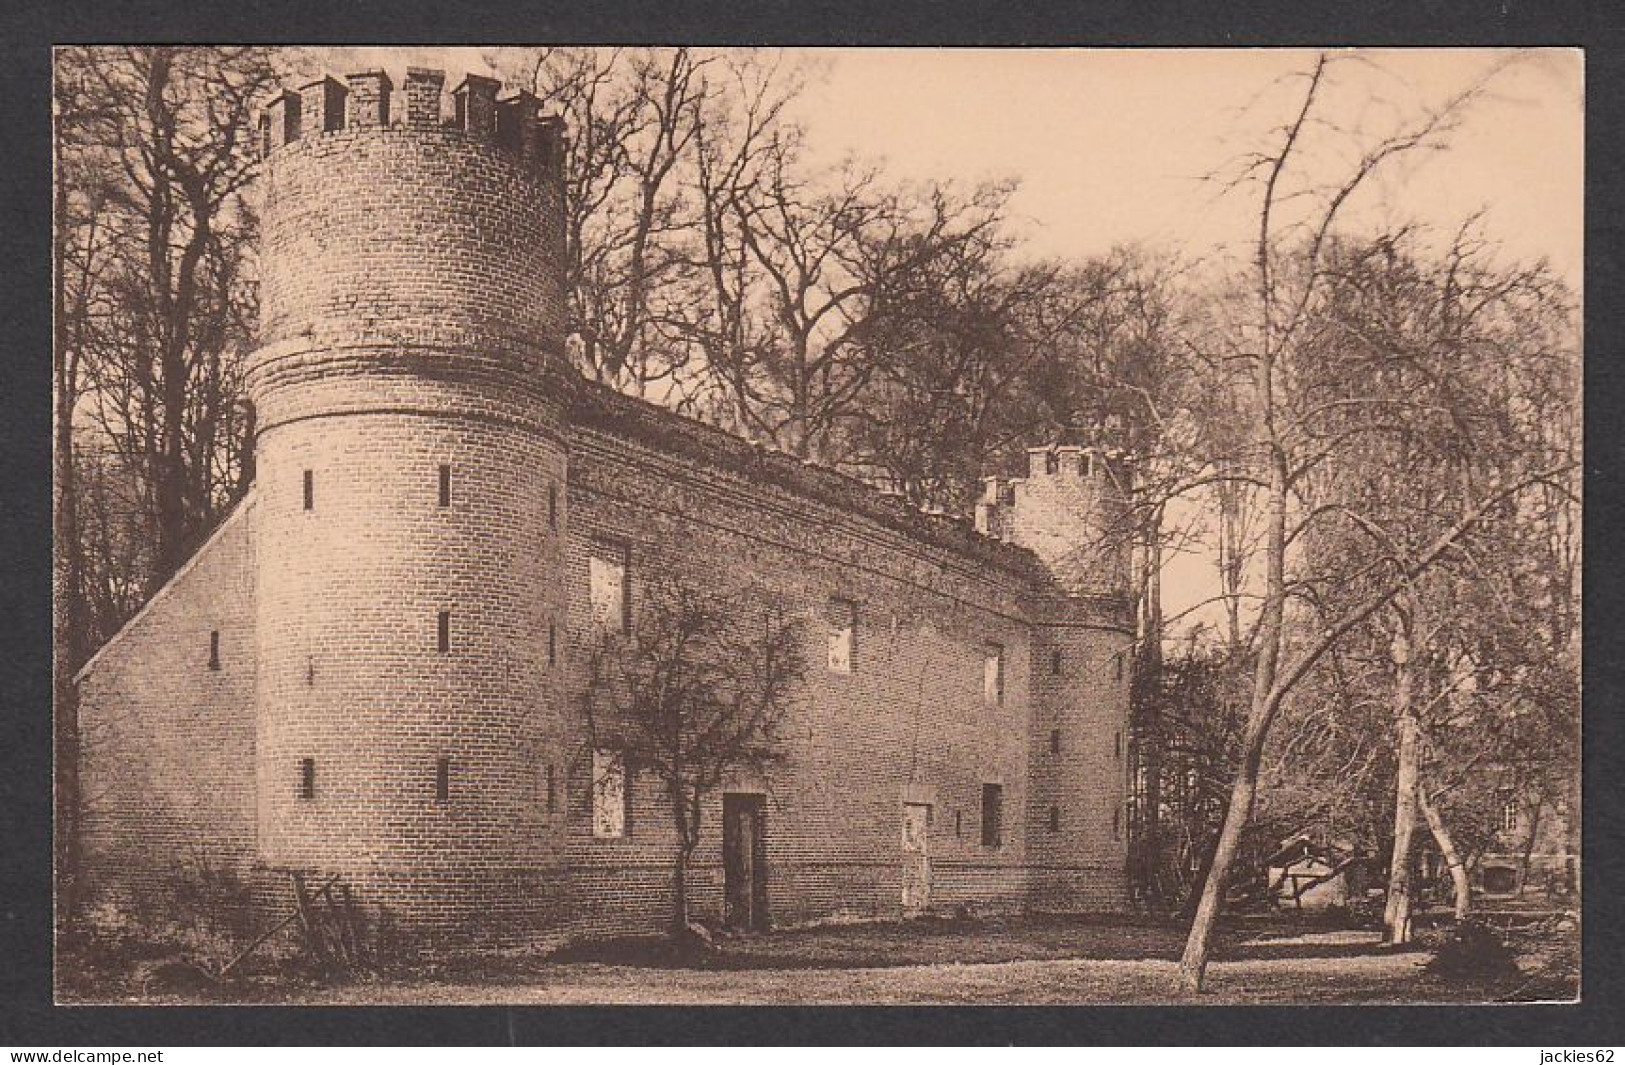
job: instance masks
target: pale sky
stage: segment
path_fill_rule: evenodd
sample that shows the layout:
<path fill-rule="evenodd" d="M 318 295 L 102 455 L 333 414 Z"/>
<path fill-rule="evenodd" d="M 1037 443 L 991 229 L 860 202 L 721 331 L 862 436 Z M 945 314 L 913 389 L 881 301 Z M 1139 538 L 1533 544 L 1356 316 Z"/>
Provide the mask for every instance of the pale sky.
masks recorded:
<path fill-rule="evenodd" d="M 908 180 L 1017 179 L 1012 218 L 1033 256 L 1079 258 L 1102 254 L 1118 244 L 1141 244 L 1196 260 L 1237 253 L 1253 233 L 1255 201 L 1245 191 L 1221 195 L 1203 176 L 1226 171 L 1244 151 L 1274 144 L 1268 133 L 1292 117 L 1303 83 L 1280 79 L 1310 69 L 1316 54 L 1311 50 L 1057 49 L 806 49 L 816 74 L 795 110 L 814 163 L 835 164 L 848 154 L 884 162 L 887 175 Z M 1343 176 L 1360 149 L 1458 94 L 1503 63 L 1453 135 L 1449 151 L 1413 156 L 1350 201 L 1344 219 L 1357 226 L 1421 222 L 1446 238 L 1472 214 L 1482 211 L 1481 232 L 1511 260 L 1547 259 L 1578 293 L 1582 277 L 1583 189 L 1583 59 L 1580 50 L 1386 49 L 1343 53 L 1324 89 L 1325 116 L 1340 128 L 1311 130 L 1298 179 L 1317 184 Z M 346 49 L 347 57 L 398 71 L 410 62 L 445 66 L 451 80 L 470 70 L 489 74 L 478 48 Z M 1215 578 L 1210 557 L 1172 558 L 1163 591 L 1170 615 L 1213 593 Z"/>
<path fill-rule="evenodd" d="M 887 173 L 914 179 L 1020 179 L 1012 207 L 1035 255 L 1083 258 L 1134 242 L 1200 259 L 1235 250 L 1254 234 L 1256 201 L 1242 192 L 1223 194 L 1202 176 L 1222 170 L 1292 115 L 1303 83 L 1277 80 L 1313 66 L 1314 51 L 1285 50 L 852 50 L 827 51 L 828 79 L 811 87 L 801 111 L 809 146 L 830 162 L 846 153 L 885 159 Z M 1546 257 L 1578 293 L 1582 272 L 1583 96 L 1581 52 L 1555 49 L 1524 53 L 1497 74 L 1466 114 L 1448 152 L 1418 157 L 1349 202 L 1347 216 L 1354 225 L 1418 220 L 1449 236 L 1474 212 L 1483 211 L 1481 232 L 1516 260 Z M 1321 129 L 1304 158 L 1311 183 L 1346 175 L 1351 153 L 1464 91 L 1511 54 L 1500 50 L 1368 50 L 1336 69 L 1324 95 L 1328 116 L 1353 137 Z M 1166 555 L 1162 594 L 1171 619 L 1217 593 L 1212 552 Z M 1192 612 L 1175 630 L 1194 620 L 1223 624 L 1217 605 Z"/>
<path fill-rule="evenodd" d="M 1072 257 L 1100 254 L 1117 244 L 1139 243 L 1201 257 L 1248 237 L 1252 223 L 1245 195 L 1222 196 L 1202 176 L 1220 172 L 1289 117 L 1301 85 L 1278 80 L 1309 68 L 1317 52 L 1301 49 L 908 49 L 790 49 L 812 63 L 816 73 L 796 108 L 813 161 L 833 164 L 847 154 L 884 162 L 887 174 L 913 180 L 1017 179 L 1012 212 L 1034 255 Z M 1346 51 L 1324 90 L 1325 114 L 1349 132 L 1318 131 L 1304 159 L 1326 178 L 1343 172 L 1353 146 L 1395 129 L 1465 89 L 1498 63 L 1506 64 L 1467 113 L 1447 152 L 1416 157 L 1367 190 L 1348 212 L 1355 222 L 1421 221 L 1450 232 L 1475 211 L 1483 211 L 1483 233 L 1519 260 L 1544 256 L 1577 287 L 1582 266 L 1583 58 L 1579 49 L 1371 49 Z M 408 63 L 444 66 L 450 86 L 465 72 L 491 73 L 478 47 L 332 48 L 335 61 L 384 66 L 400 75 Z"/>
<path fill-rule="evenodd" d="M 1271 84 L 1312 64 L 1315 52 L 1298 50 L 848 50 L 820 51 L 829 66 L 827 81 L 811 86 L 801 112 L 811 146 L 829 160 L 848 152 L 886 159 L 888 172 L 915 178 L 1018 178 L 1022 184 L 1013 204 L 1037 253 L 1061 256 L 1096 255 L 1119 243 L 1143 243 L 1201 254 L 1251 233 L 1246 198 L 1216 198 L 1216 187 L 1198 179 L 1223 167 L 1288 117 L 1301 86 Z M 1484 230 L 1520 259 L 1544 255 L 1572 281 L 1580 278 L 1582 227 L 1582 64 L 1579 50 L 1528 51 L 1491 81 L 1489 93 L 1470 109 L 1449 153 L 1418 160 L 1357 204 L 1360 218 L 1416 218 L 1452 229 L 1474 210 L 1485 208 Z M 1379 134 L 1460 92 L 1510 53 L 1503 50 L 1366 50 L 1335 74 L 1325 97 L 1336 120 L 1365 135 Z M 1330 137 L 1321 137 L 1312 158 L 1329 177 L 1335 169 Z"/>

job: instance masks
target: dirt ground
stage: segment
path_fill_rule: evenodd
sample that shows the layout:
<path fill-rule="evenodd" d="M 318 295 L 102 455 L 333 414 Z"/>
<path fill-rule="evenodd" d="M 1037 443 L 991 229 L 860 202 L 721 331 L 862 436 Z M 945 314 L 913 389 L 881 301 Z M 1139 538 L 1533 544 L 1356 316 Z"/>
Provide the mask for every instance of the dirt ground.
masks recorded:
<path fill-rule="evenodd" d="M 320 984 L 260 976 L 225 987 L 165 991 L 126 984 L 121 993 L 93 993 L 81 1001 L 126 1002 L 234 1001 L 315 1004 L 838 1004 L 1417 1003 L 1572 997 L 1573 990 L 1536 979 L 1540 957 L 1519 958 L 1527 978 L 1465 984 L 1441 980 L 1425 970 L 1431 951 L 1383 949 L 1376 932 L 1280 922 L 1243 923 L 1221 935 L 1204 994 L 1193 998 L 1178 993 L 1175 962 L 1183 943 L 1182 927 L 1119 919 L 1010 918 L 975 922 L 925 921 L 834 926 L 720 941 L 700 959 L 676 959 L 649 942 L 597 943 L 547 958 L 468 959 L 420 965 L 391 975 Z"/>

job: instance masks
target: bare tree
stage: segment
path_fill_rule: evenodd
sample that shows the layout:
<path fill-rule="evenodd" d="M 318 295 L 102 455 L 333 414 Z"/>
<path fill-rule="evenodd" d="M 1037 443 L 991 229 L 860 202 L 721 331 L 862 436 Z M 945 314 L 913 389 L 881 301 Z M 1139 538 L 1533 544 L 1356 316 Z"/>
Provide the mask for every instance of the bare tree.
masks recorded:
<path fill-rule="evenodd" d="M 807 172 L 792 138 L 773 138 L 764 144 L 747 177 L 732 165 L 707 166 L 707 180 L 716 186 L 705 238 L 714 294 L 693 332 L 706 349 L 719 420 L 798 456 L 837 465 L 850 457 L 850 423 L 879 374 L 876 349 L 865 342 L 885 293 L 903 279 L 993 235 L 1009 188 L 986 184 L 963 197 L 940 185 L 916 193 L 889 187 L 876 169 L 848 163 L 829 175 Z"/>
<path fill-rule="evenodd" d="M 1315 384 L 1321 414 L 1313 431 L 1318 440 L 1338 435 L 1350 441 L 1322 465 L 1312 489 L 1321 510 L 1335 518 L 1308 531 L 1316 552 L 1330 548 L 1342 558 L 1407 557 L 1447 526 L 1484 485 L 1574 458 L 1572 447 L 1552 437 L 1549 424 L 1569 421 L 1567 381 L 1574 362 L 1565 342 L 1571 320 L 1565 292 L 1541 267 L 1496 267 L 1468 226 L 1438 257 L 1419 248 L 1414 233 L 1387 236 L 1367 244 L 1333 248 L 1327 259 L 1327 295 L 1315 318 L 1327 349 L 1305 373 L 1324 378 Z M 1374 641 L 1388 652 L 1397 754 L 1393 845 L 1385 928 L 1390 944 L 1409 941 L 1414 868 L 1412 843 L 1419 827 L 1423 733 L 1444 739 L 1441 712 L 1455 706 L 1455 689 L 1465 682 L 1492 684 L 1489 677 L 1474 677 L 1484 650 L 1471 644 L 1471 589 L 1489 578 L 1486 568 L 1523 572 L 1531 565 L 1528 537 L 1518 532 L 1532 499 L 1527 503 L 1509 499 L 1445 553 L 1431 570 L 1406 583 L 1370 622 Z M 1318 588 L 1327 597 L 1368 595 L 1381 577 L 1354 577 Z"/>
<path fill-rule="evenodd" d="M 54 406 L 56 849 L 59 915 L 65 926 L 74 918 L 81 807 L 77 768 L 81 746 L 74 676 L 94 647 L 113 632 L 172 571 L 230 497 L 240 445 L 234 360 L 249 337 L 254 295 L 244 266 L 254 221 L 239 199 L 251 165 L 250 108 L 271 75 L 264 49 L 71 46 L 57 50 L 55 68 Z"/>
<path fill-rule="evenodd" d="M 696 310 L 692 301 L 709 293 L 703 278 L 710 264 L 702 252 L 704 220 L 717 209 L 701 173 L 703 157 L 748 160 L 762 137 L 791 132 L 782 111 L 801 89 L 801 69 L 772 50 L 723 51 L 682 48 L 509 48 L 491 50 L 487 59 L 512 82 L 526 86 L 565 118 L 570 135 L 565 174 L 565 259 L 571 351 L 585 375 L 620 390 L 677 405 L 704 371 L 685 328 Z"/>
<path fill-rule="evenodd" d="M 96 104 L 81 71 L 64 70 L 57 79 L 53 131 L 58 150 L 54 210 L 53 302 L 55 342 L 53 352 L 53 513 L 54 523 L 53 590 L 54 684 L 55 856 L 59 928 L 70 928 L 77 908 L 79 788 L 79 720 L 75 673 L 85 660 L 90 637 L 85 599 L 85 559 L 79 524 L 79 489 L 76 477 L 75 421 L 78 414 L 91 299 L 104 262 L 104 230 L 97 224 L 107 192 L 104 181 L 73 169 L 80 160 L 66 147 L 80 134 Z"/>
<path fill-rule="evenodd" d="M 675 829 L 670 934 L 680 943 L 689 937 L 688 868 L 701 834 L 706 801 L 732 772 L 763 773 L 782 759 L 780 730 L 804 671 L 801 627 L 776 603 L 745 591 L 727 595 L 707 594 L 676 578 L 665 578 L 648 586 L 631 630 L 623 636 L 602 632 L 590 652 L 582 704 L 594 748 L 616 751 L 627 773 L 647 770 L 659 783 Z"/>
<path fill-rule="evenodd" d="M 75 85 L 95 105 L 84 108 L 75 135 L 64 139 L 61 181 L 88 185 L 68 192 L 68 200 L 94 204 L 106 254 L 79 333 L 81 372 L 93 398 L 82 412 L 125 457 L 136 475 L 153 551 L 148 590 L 167 579 L 236 490 L 242 431 L 236 361 L 251 337 L 255 296 L 247 263 L 255 223 L 242 196 L 253 166 L 252 111 L 274 75 L 265 48 L 71 47 L 58 52 L 59 85 Z"/>
<path fill-rule="evenodd" d="M 1310 523 L 1335 515 L 1372 532 L 1375 543 L 1390 539 L 1379 525 L 1350 507 L 1321 510 L 1309 490 L 1320 466 L 1368 434 L 1390 431 L 1390 419 L 1374 416 L 1406 405 L 1390 396 L 1328 397 L 1300 390 L 1304 371 L 1319 353 L 1313 323 L 1326 291 L 1326 264 L 1342 208 L 1375 171 L 1406 154 L 1441 147 L 1477 88 L 1468 89 L 1415 123 L 1367 148 L 1344 178 L 1327 190 L 1292 190 L 1286 181 L 1303 161 L 1306 132 L 1314 126 L 1333 59 L 1322 56 L 1304 76 L 1295 115 L 1280 129 L 1276 145 L 1251 157 L 1245 175 L 1259 190 L 1258 224 L 1249 279 L 1251 311 L 1234 319 L 1241 328 L 1229 335 L 1223 355 L 1247 371 L 1237 382 L 1255 431 L 1244 456 L 1246 476 L 1260 486 L 1264 514 L 1263 583 L 1250 706 L 1229 805 L 1180 964 L 1181 983 L 1188 991 L 1200 991 L 1225 883 L 1255 804 L 1263 750 L 1272 724 L 1286 697 L 1344 637 L 1367 621 L 1454 548 L 1463 537 L 1531 487 L 1549 480 L 1569 465 L 1499 475 L 1465 493 L 1449 522 L 1416 548 L 1380 552 L 1372 564 L 1373 581 L 1367 596 L 1289 644 L 1287 604 L 1317 583 L 1311 559 L 1296 578 L 1289 571 L 1289 551 Z M 1300 229 L 1282 234 L 1283 212 L 1289 196 L 1317 203 Z M 1359 408 L 1373 415 L 1329 434 L 1315 429 L 1329 413 Z"/>

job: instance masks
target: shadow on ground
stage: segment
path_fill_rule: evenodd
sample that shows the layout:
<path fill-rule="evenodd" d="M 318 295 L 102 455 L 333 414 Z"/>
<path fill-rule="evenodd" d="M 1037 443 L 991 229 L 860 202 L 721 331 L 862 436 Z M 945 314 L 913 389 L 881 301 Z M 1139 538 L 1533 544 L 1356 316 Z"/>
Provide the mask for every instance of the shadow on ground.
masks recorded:
<path fill-rule="evenodd" d="M 210 988 L 151 990 L 113 983 L 72 999 L 83 1002 L 233 1002 L 355 1004 L 816 1004 L 1361 1003 L 1489 1002 L 1508 999 L 1573 999 L 1578 980 L 1578 935 L 1539 937 L 1517 947 L 1519 971 L 1494 980 L 1443 979 L 1428 970 L 1435 943 L 1400 951 L 1382 947 L 1375 931 L 1287 917 L 1236 921 L 1221 929 L 1205 994 L 1193 997 L 1179 992 L 1176 965 L 1186 930 L 1178 923 L 1128 917 L 1013 916 L 1000 918 L 939 918 L 807 928 L 743 937 L 723 937 L 699 952 L 676 951 L 661 938 L 586 942 L 547 956 L 449 958 L 318 985 L 262 973 Z"/>

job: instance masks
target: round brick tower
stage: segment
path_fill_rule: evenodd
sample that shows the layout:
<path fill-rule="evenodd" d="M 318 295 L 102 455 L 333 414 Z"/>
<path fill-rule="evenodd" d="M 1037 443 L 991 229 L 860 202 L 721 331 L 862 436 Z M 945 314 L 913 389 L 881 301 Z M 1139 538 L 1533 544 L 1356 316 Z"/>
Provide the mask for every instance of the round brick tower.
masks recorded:
<path fill-rule="evenodd" d="M 1127 469 L 1115 454 L 1099 448 L 1067 444 L 1029 449 L 1029 476 L 1013 480 L 987 479 L 985 496 L 976 511 L 980 531 L 1026 546 L 1044 562 L 1054 581 L 1053 592 L 1033 604 L 1035 708 L 1030 746 L 1031 782 L 1028 797 L 1029 902 L 1040 910 L 1118 911 L 1127 907 L 1127 795 L 1129 704 L 1134 628 L 1130 608 L 1130 512 Z"/>
<path fill-rule="evenodd" d="M 561 898 L 564 815 L 549 810 L 562 713 L 552 680 L 555 625 L 562 633 L 566 458 L 563 436 L 561 129 L 528 94 L 500 101 L 496 81 L 470 76 L 451 95 L 453 117 L 443 117 L 443 74 L 415 68 L 406 74 L 403 114 L 392 114 L 392 82 L 381 70 L 322 80 L 277 98 L 263 120 L 261 346 L 250 359 L 249 392 L 256 409 L 257 755 L 260 857 L 271 869 L 340 874 L 362 899 L 383 904 L 401 924 L 450 939 L 508 939 L 549 922 Z"/>

